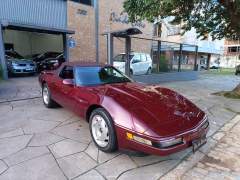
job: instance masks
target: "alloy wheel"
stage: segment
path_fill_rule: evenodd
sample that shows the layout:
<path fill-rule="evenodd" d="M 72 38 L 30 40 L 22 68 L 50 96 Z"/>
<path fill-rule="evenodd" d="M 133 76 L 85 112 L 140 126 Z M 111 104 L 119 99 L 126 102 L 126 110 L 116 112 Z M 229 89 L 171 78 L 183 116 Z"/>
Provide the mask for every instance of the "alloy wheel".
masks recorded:
<path fill-rule="evenodd" d="M 103 117 L 99 115 L 95 115 L 92 120 L 91 126 L 92 128 L 91 127 L 93 137 L 96 143 L 101 147 L 106 147 L 109 143 L 109 130 L 107 125 Z"/>

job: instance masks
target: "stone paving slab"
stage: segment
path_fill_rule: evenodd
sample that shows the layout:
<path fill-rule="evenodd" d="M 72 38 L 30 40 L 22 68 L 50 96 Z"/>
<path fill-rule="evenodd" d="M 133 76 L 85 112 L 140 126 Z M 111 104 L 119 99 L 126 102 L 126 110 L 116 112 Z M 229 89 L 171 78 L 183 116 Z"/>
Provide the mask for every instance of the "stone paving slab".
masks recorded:
<path fill-rule="evenodd" d="M 42 146 L 46 146 L 56 143 L 65 139 L 64 137 L 58 136 L 54 134 L 47 132 L 48 133 L 44 133 L 34 134 L 34 135 L 29 144 L 29 146 L 35 147 Z"/>
<path fill-rule="evenodd" d="M 39 179 L 46 180 L 65 180 L 66 178 L 59 168 L 56 162 L 52 156 L 50 155 L 45 155 L 40 157 L 24 162 L 10 168 L 3 174 L 0 176 L 0 180 L 29 180 L 27 179 L 36 180 L 41 180 Z"/>
<path fill-rule="evenodd" d="M 178 164 L 180 162 L 177 160 L 168 160 L 163 162 L 151 165 L 145 166 L 128 171 L 120 175 L 119 180 L 129 180 L 133 179 L 150 180 L 155 180 L 159 179 L 159 178 L 170 170 L 173 166 Z"/>
<path fill-rule="evenodd" d="M 22 129 L 20 128 L 6 132 L 2 133 L 0 133 L 0 139 L 5 138 L 19 136 L 24 135 L 24 133 Z"/>
<path fill-rule="evenodd" d="M 49 148 L 55 157 L 55 158 L 59 158 L 73 154 L 83 151 L 87 148 L 88 145 L 86 144 L 77 142 L 70 139 L 66 139 L 66 140 L 61 141 L 57 143 L 50 145 Z"/>
<path fill-rule="evenodd" d="M 29 120 L 22 128 L 24 132 L 24 133 L 28 134 L 41 133 L 47 132 L 54 128 L 55 127 L 61 123 L 58 122 L 50 121 L 36 120 L 32 119 L 34 120 Z"/>
<path fill-rule="evenodd" d="M 5 171 L 9 168 L 8 167 L 1 159 L 0 161 L 0 175 Z"/>
<path fill-rule="evenodd" d="M 32 137 L 32 135 L 24 135 L 15 137 L 0 139 L 0 159 L 1 159 L 8 156 L 21 150 L 25 148 L 31 139 Z"/>
<path fill-rule="evenodd" d="M 55 128 L 52 132 L 57 135 L 67 138 L 72 139 L 76 141 L 78 141 L 82 143 L 89 143 L 91 142 L 91 138 L 88 125 L 86 122 L 86 121 L 83 120 L 75 123 L 74 123 L 59 127 Z"/>
<path fill-rule="evenodd" d="M 90 170 L 96 166 L 97 164 L 96 162 L 85 153 L 81 152 L 82 153 L 76 153 L 78 154 L 71 155 L 61 158 L 57 160 L 59 164 L 59 165 L 69 179 L 71 179 L 80 175 Z"/>
<path fill-rule="evenodd" d="M 120 155 L 113 159 L 112 159 L 101 165 L 96 168 L 102 174 L 108 179 L 115 179 L 119 176 L 124 172 L 133 169 L 134 169 L 138 166 L 126 155 Z"/>
<path fill-rule="evenodd" d="M 49 154 L 49 152 L 48 148 L 44 147 L 28 147 L 24 149 L 7 157 L 3 159 L 5 163 L 9 166 L 12 166 L 23 162 L 26 161 L 33 159 L 37 157 L 39 157 L 46 154 Z"/>
<path fill-rule="evenodd" d="M 104 180 L 104 179 L 96 170 L 92 170 L 90 171 L 85 174 L 84 174 L 81 176 L 77 178 L 74 179 L 77 180 Z"/>

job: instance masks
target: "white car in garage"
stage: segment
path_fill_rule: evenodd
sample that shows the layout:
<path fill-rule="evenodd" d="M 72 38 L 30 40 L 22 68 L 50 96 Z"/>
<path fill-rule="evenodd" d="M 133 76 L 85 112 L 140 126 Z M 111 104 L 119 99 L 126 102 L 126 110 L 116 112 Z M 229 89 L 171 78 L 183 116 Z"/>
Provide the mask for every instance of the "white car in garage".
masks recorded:
<path fill-rule="evenodd" d="M 134 75 L 149 74 L 151 73 L 152 69 L 152 60 L 150 55 L 146 53 L 144 53 L 132 52 L 130 55 L 130 74 Z M 121 53 L 114 57 L 113 62 L 114 67 L 115 67 L 124 73 L 125 73 L 125 69 L 126 57 L 125 53 Z"/>

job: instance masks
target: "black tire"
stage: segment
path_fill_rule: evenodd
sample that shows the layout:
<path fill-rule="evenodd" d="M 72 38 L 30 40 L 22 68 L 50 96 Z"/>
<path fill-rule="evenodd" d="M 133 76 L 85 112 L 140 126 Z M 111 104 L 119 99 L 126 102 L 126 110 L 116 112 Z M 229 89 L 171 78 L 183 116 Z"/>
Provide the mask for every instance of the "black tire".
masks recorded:
<path fill-rule="evenodd" d="M 152 74 L 151 73 L 151 67 L 149 67 L 146 73 L 148 75 Z"/>
<path fill-rule="evenodd" d="M 97 108 L 91 113 L 89 121 L 89 124 L 91 136 L 92 137 L 93 141 L 98 148 L 100 150 L 104 152 L 112 152 L 116 151 L 118 147 L 117 144 L 117 139 L 114 125 L 111 117 L 107 111 L 105 109 L 101 108 Z M 95 139 L 94 138 L 93 134 L 92 125 L 93 119 L 96 115 L 101 116 L 105 122 L 106 126 L 107 124 L 108 131 L 109 141 L 108 139 L 108 144 L 104 147 L 99 146 Z"/>
<path fill-rule="evenodd" d="M 133 71 L 134 70 L 130 69 L 130 76 L 133 76 Z"/>
<path fill-rule="evenodd" d="M 42 87 L 42 94 L 43 104 L 48 108 L 54 108 L 58 106 L 58 105 L 53 99 L 52 101 L 51 94 L 51 93 L 49 89 L 47 84 L 45 82 Z M 45 89 L 48 93 L 48 101 L 44 100 L 44 93 Z"/>

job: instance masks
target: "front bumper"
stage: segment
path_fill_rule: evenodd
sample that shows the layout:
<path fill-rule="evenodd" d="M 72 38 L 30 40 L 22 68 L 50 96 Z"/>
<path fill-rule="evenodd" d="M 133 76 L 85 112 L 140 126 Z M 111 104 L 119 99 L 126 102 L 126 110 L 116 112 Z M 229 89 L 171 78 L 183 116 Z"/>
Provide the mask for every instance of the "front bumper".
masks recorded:
<path fill-rule="evenodd" d="M 31 73 L 35 73 L 36 71 L 36 67 L 32 66 L 22 66 L 24 67 L 20 66 L 13 66 L 11 67 L 10 68 L 10 72 L 13 74 L 20 74 Z"/>
<path fill-rule="evenodd" d="M 193 146 L 193 142 L 201 138 L 206 137 L 206 135 L 209 129 L 209 123 L 208 121 L 208 126 L 204 128 L 202 128 L 198 127 L 194 129 L 184 133 L 177 135 L 173 137 L 168 137 L 168 139 L 175 138 L 181 138 L 183 139 L 182 143 L 177 144 L 166 148 L 162 148 L 158 146 L 159 142 L 163 139 L 159 139 L 137 134 L 141 137 L 149 140 L 154 143 L 152 145 L 148 145 L 137 142 L 126 138 L 126 132 L 129 132 L 129 130 L 125 129 L 122 127 L 117 126 L 117 134 L 119 146 L 119 148 L 124 149 L 129 149 L 131 150 L 143 152 L 149 154 L 153 154 L 157 155 L 164 156 L 175 153 Z"/>

